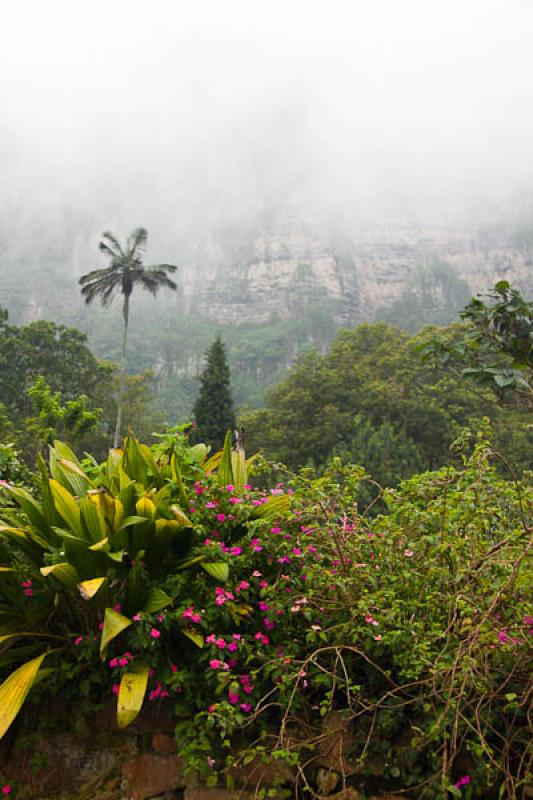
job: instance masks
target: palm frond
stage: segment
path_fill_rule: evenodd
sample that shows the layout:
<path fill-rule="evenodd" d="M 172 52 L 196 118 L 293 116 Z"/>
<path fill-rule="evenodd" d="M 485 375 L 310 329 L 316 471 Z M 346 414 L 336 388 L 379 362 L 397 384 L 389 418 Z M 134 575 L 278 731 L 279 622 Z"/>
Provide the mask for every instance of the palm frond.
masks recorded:
<path fill-rule="evenodd" d="M 137 250 L 143 250 L 146 246 L 148 234 L 146 228 L 139 227 L 133 231 L 131 235 L 128 239 L 128 252 L 130 256 L 133 256 Z"/>
<path fill-rule="evenodd" d="M 99 244 L 100 249 L 112 256 L 116 258 L 124 257 L 124 252 L 117 238 L 110 232 L 108 230 L 102 234 L 102 239 Z"/>

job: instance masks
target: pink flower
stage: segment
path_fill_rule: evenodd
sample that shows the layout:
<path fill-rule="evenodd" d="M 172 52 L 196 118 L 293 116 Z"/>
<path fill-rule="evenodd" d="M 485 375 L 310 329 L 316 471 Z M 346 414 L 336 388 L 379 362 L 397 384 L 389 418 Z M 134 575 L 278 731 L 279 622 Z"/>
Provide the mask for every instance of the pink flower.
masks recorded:
<path fill-rule="evenodd" d="M 250 489 L 251 491 L 252 487 L 250 484 L 244 484 L 243 487 L 244 489 L 249 491 Z"/>
<path fill-rule="evenodd" d="M 231 497 L 229 500 L 230 504 L 236 505 L 242 502 L 242 499 L 237 497 Z"/>
<path fill-rule="evenodd" d="M 471 779 L 469 775 L 466 775 L 462 777 L 454 784 L 455 788 L 460 788 L 467 785 L 471 783 Z"/>
<path fill-rule="evenodd" d="M 260 632 L 257 632 L 254 637 L 255 640 L 262 644 L 268 645 L 270 642 L 269 637 L 264 634 Z"/>
<path fill-rule="evenodd" d="M 233 492 L 235 488 L 234 485 L 230 484 L 229 484 L 225 486 L 226 491 L 231 492 Z"/>
<path fill-rule="evenodd" d="M 5 797 L 6 796 L 10 794 L 12 790 L 12 786 L 10 784 L 6 784 L 2 789 L 2 793 Z"/>
<path fill-rule="evenodd" d="M 217 506 L 217 504 L 216 503 L 212 501 L 208 501 L 205 505 L 205 508 L 210 509 L 216 508 Z"/>
<path fill-rule="evenodd" d="M 229 550 L 230 555 L 238 556 L 242 554 L 242 548 L 237 546 L 233 546 Z"/>
<path fill-rule="evenodd" d="M 382 640 L 382 636 L 379 634 L 373 637 L 375 641 L 380 641 Z"/>
<path fill-rule="evenodd" d="M 32 586 L 32 580 L 25 580 L 27 581 L 22 581 L 20 585 L 24 588 L 28 588 Z"/>
<path fill-rule="evenodd" d="M 228 692 L 228 696 L 229 702 L 233 705 L 234 705 L 238 704 L 239 700 L 239 694 L 231 691 Z"/>
<path fill-rule="evenodd" d="M 118 684 L 113 684 L 112 689 L 114 695 L 117 696 L 119 695 L 120 687 L 120 685 Z"/>
<path fill-rule="evenodd" d="M 238 645 L 236 642 L 232 642 L 228 644 L 227 648 L 229 652 L 236 652 L 238 649 Z"/>
<path fill-rule="evenodd" d="M 244 581 L 244 580 L 240 582 L 236 588 L 235 592 L 245 591 L 249 588 L 250 584 L 246 581 Z"/>
<path fill-rule="evenodd" d="M 117 612 L 118 613 L 120 613 L 122 609 L 120 602 L 113 607 L 113 610 Z"/>
<path fill-rule="evenodd" d="M 209 661 L 210 668 L 215 670 L 218 669 L 222 669 L 226 670 L 229 668 L 227 663 L 224 662 L 218 659 L 213 659 Z"/>
<path fill-rule="evenodd" d="M 216 706 L 215 704 L 211 704 L 207 709 L 209 713 L 214 713 L 216 710 Z"/>
<path fill-rule="evenodd" d="M 271 529 L 271 533 L 278 534 L 282 532 L 282 529 L 278 527 L 274 527 L 272 528 Z"/>
<path fill-rule="evenodd" d="M 219 638 L 215 640 L 215 644 L 218 649 L 225 649 L 226 645 L 226 643 L 224 639 L 223 638 Z"/>
<path fill-rule="evenodd" d="M 142 614 L 138 613 L 134 615 L 133 614 L 132 620 L 133 618 L 133 621 L 137 622 L 141 621 L 141 615 Z"/>
<path fill-rule="evenodd" d="M 240 707 L 243 712 L 248 713 L 252 710 L 252 707 L 250 703 L 243 703 L 239 705 L 241 706 Z"/>
<path fill-rule="evenodd" d="M 74 645 L 77 646 L 79 646 L 83 640 L 83 636 L 78 636 L 74 641 Z"/>
<path fill-rule="evenodd" d="M 220 513 L 215 516 L 216 520 L 220 522 L 224 522 L 226 519 L 226 518 L 225 514 L 221 513 Z"/>
<path fill-rule="evenodd" d="M 266 611 L 270 609 L 270 607 L 266 602 L 261 600 L 260 602 L 259 600 L 258 606 L 261 611 Z"/>
<path fill-rule="evenodd" d="M 194 607 L 187 607 L 182 614 L 182 619 L 191 619 L 189 620 L 194 623 L 198 623 L 202 620 L 200 614 L 194 611 Z"/>
<path fill-rule="evenodd" d="M 203 489 L 201 485 L 197 483 L 196 485 L 195 483 L 194 489 L 195 493 L 199 495 L 203 493 Z"/>
<path fill-rule="evenodd" d="M 302 551 L 298 548 L 292 548 L 292 552 L 295 556 L 299 556 L 298 557 L 302 555 Z"/>
<path fill-rule="evenodd" d="M 252 577 L 262 577 L 262 573 L 260 571 L 256 570 L 252 573 Z"/>
<path fill-rule="evenodd" d="M 411 557 L 414 555 L 413 551 L 408 548 L 407 547 L 404 551 L 404 555 L 407 557 Z"/>
<path fill-rule="evenodd" d="M 173 664 L 171 664 L 171 669 L 172 673 L 176 673 L 178 670 L 178 669 L 177 665 Z"/>
<path fill-rule="evenodd" d="M 33 595 L 33 590 L 30 588 L 28 588 L 23 590 L 24 595 L 28 597 L 32 597 Z"/>
<path fill-rule="evenodd" d="M 277 559 L 278 563 L 283 564 L 290 563 L 291 559 L 287 556 L 283 556 Z"/>
<path fill-rule="evenodd" d="M 155 628 L 152 628 L 150 632 L 150 636 L 154 639 L 158 639 L 159 638 L 161 634 L 159 630 Z"/>
<path fill-rule="evenodd" d="M 236 641 L 240 641 L 242 639 L 242 635 L 237 633 L 233 633 L 235 634 L 232 634 L 232 639 Z"/>
<path fill-rule="evenodd" d="M 261 580 L 259 583 L 259 587 L 262 589 L 264 589 L 268 587 L 268 584 L 266 580 Z"/>
<path fill-rule="evenodd" d="M 264 618 L 263 621 L 264 626 L 267 630 L 272 631 L 275 627 L 275 622 L 268 619 L 269 618 Z"/>
<path fill-rule="evenodd" d="M 508 641 L 510 638 L 506 631 L 501 630 L 498 634 L 498 639 L 500 643 L 504 643 Z"/>

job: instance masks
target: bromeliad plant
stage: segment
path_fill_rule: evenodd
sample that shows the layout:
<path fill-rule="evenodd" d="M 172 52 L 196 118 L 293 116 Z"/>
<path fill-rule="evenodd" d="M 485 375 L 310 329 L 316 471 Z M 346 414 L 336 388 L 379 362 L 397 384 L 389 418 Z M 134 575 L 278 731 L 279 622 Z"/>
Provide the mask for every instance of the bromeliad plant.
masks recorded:
<path fill-rule="evenodd" d="M 57 441 L 50 450 L 49 471 L 41 462 L 38 499 L 25 489 L 4 482 L 3 490 L 17 507 L 4 513 L 0 528 L 0 672 L 19 664 L 0 687 L 0 738 L 8 729 L 37 678 L 57 682 L 53 669 L 43 670 L 42 665 L 48 655 L 52 664 L 95 657 L 93 644 L 96 638 L 101 659 L 105 659 L 112 641 L 142 616 L 147 620 L 180 602 L 161 588 L 167 576 L 198 570 L 222 584 L 229 579 L 228 561 L 201 546 L 206 534 L 204 519 L 194 519 L 194 488 L 201 479 L 220 488 L 230 484 L 241 491 L 247 479 L 247 464 L 242 451 L 231 451 L 231 434 L 227 435 L 224 450 L 209 459 L 206 445 L 186 446 L 179 430 L 152 449 L 128 436 L 123 450 L 113 449 L 101 466 L 89 459 L 81 463 L 67 445 Z M 138 715 L 146 693 L 150 670 L 149 660 L 140 657 L 122 674 L 118 695 L 118 725 L 126 726 Z M 237 536 L 246 534 L 245 523 L 276 512 L 287 498 L 272 498 L 251 508 L 235 529 Z M 174 630 L 202 648 L 203 638 L 194 627 L 195 614 L 181 614 Z M 159 638 L 153 627 L 147 640 Z M 120 665 L 129 664 L 128 656 Z"/>

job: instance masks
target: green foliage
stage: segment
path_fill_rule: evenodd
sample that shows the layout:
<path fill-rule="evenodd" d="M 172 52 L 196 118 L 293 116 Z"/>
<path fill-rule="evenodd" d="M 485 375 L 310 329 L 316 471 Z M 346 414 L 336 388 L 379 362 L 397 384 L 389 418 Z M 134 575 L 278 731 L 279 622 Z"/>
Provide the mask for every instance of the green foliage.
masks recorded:
<path fill-rule="evenodd" d="M 116 416 L 116 377 L 114 364 L 99 362 L 88 349 L 85 336 L 76 329 L 63 327 L 52 322 L 42 321 L 19 327 L 8 324 L 7 311 L 0 310 L 0 441 L 14 443 L 24 460 L 33 466 L 35 456 L 44 442 L 56 436 L 72 436 L 71 443 L 82 448 L 88 447 L 99 456 L 106 453 L 109 442 L 109 432 Z M 128 420 L 145 439 L 158 421 L 151 410 L 152 376 L 147 373 L 141 376 L 128 376 L 126 380 L 124 404 Z M 93 409 L 103 409 L 97 421 Z"/>
<path fill-rule="evenodd" d="M 470 323 L 460 338 L 450 341 L 443 335 L 438 335 L 424 349 L 425 356 L 434 358 L 474 380 L 481 386 L 490 388 L 503 405 L 517 405 L 529 410 L 533 410 L 533 302 L 525 300 L 517 290 L 510 287 L 508 281 L 499 281 L 488 298 L 493 302 L 486 303 L 478 297 L 472 299 L 460 315 Z"/>
<path fill-rule="evenodd" d="M 247 431 L 247 441 L 253 450 L 263 447 L 268 457 L 284 463 L 293 470 L 305 465 L 323 466 L 332 453 L 351 451 L 351 459 L 360 460 L 350 444 L 353 440 L 361 453 L 368 457 L 373 446 L 370 441 L 357 441 L 363 434 L 368 438 L 383 425 L 389 424 L 411 450 L 403 469 L 400 458 L 396 459 L 397 480 L 410 475 L 418 462 L 424 468 L 433 469 L 448 459 L 450 446 L 462 428 L 485 416 L 491 416 L 498 448 L 520 469 L 531 468 L 531 432 L 525 425 L 526 417 L 521 412 L 499 409 L 490 392 L 484 392 L 440 362 L 429 363 L 421 351 L 433 340 L 435 329 L 427 329 L 413 336 L 383 323 L 359 325 L 356 329 L 341 331 L 332 344 L 330 352 L 325 357 L 311 351 L 300 359 L 283 382 L 269 393 L 266 408 L 240 417 Z M 444 331 L 453 340 L 462 334 L 463 326 L 452 326 Z"/>
<path fill-rule="evenodd" d="M 298 783 L 312 782 L 326 751 L 332 770 L 349 761 L 357 770 L 348 780 L 359 789 L 396 787 L 421 800 L 444 797 L 467 774 L 472 798 L 517 797 L 521 783 L 528 781 L 530 636 L 533 624 L 530 604 L 533 491 L 530 483 L 504 480 L 495 470 L 493 449 L 485 427 L 476 435 L 464 433 L 455 446 L 457 466 L 419 474 L 384 494 L 387 512 L 370 520 L 355 509 L 366 474 L 336 458 L 318 478 L 308 469 L 291 484 L 260 493 L 245 482 L 237 489 L 230 448 L 206 461 L 206 447 L 190 445 L 182 432 L 169 430 L 151 450 L 130 438 L 102 464 L 77 462 L 73 453 L 58 443 L 50 455 L 51 478 L 43 472 L 40 491 L 35 497 L 14 487 L 4 489 L 20 508 L 7 514 L 0 532 L 0 563 L 15 572 L 0 572 L 0 668 L 5 678 L 23 662 L 37 658 L 48 640 L 47 673 L 30 692 L 36 701 L 42 692 L 59 692 L 67 702 L 99 703 L 117 693 L 122 725 L 132 720 L 145 693 L 145 704 L 164 701 L 177 713 L 177 743 L 189 769 L 211 776 L 235 763 L 234 752 L 245 743 L 247 759 L 277 757 L 299 765 Z M 341 724 L 345 753 L 341 756 L 329 733 Z"/>
<path fill-rule="evenodd" d="M 206 363 L 200 378 L 200 388 L 193 409 L 194 418 L 197 427 L 194 436 L 195 440 L 205 442 L 216 450 L 222 449 L 226 432 L 235 428 L 235 418 L 230 381 L 230 373 L 226 358 L 225 347 L 220 336 L 217 336 L 205 355 Z"/>

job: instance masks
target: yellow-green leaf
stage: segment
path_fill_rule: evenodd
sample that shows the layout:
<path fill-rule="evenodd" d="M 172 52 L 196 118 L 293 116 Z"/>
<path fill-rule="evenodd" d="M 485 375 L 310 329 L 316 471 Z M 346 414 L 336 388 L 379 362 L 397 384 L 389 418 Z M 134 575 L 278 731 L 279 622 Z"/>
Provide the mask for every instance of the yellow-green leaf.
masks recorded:
<path fill-rule="evenodd" d="M 193 629 L 181 629 L 181 632 L 188 638 L 197 646 L 202 649 L 204 645 L 204 638 Z"/>
<path fill-rule="evenodd" d="M 3 683 L 0 687 L 0 738 L 2 738 L 17 715 L 25 700 L 35 680 L 41 665 L 47 653 L 45 653 L 30 661 L 25 663 L 11 674 Z"/>
<path fill-rule="evenodd" d="M 172 598 L 161 589 L 154 587 L 149 590 L 149 591 L 142 609 L 145 613 L 154 613 L 165 608 L 172 603 Z"/>
<path fill-rule="evenodd" d="M 72 495 L 54 479 L 50 479 L 49 484 L 53 497 L 55 506 L 58 512 L 63 519 L 69 526 L 72 531 L 80 538 L 84 538 L 84 534 L 82 529 L 80 517 L 80 510 Z"/>
<path fill-rule="evenodd" d="M 90 580 L 86 580 L 78 584 L 78 588 L 82 597 L 86 600 L 90 599 L 95 596 L 100 589 L 103 584 L 106 580 L 106 577 L 98 577 Z"/>
<path fill-rule="evenodd" d="M 51 575 L 68 588 L 73 588 L 80 580 L 79 576 L 75 568 L 70 564 L 66 562 L 63 562 L 40 568 L 41 574 L 45 577 Z"/>
<path fill-rule="evenodd" d="M 227 562 L 202 562 L 201 566 L 206 572 L 217 580 L 221 582 L 227 582 L 229 575 L 229 567 Z"/>
<path fill-rule="evenodd" d="M 105 609 L 104 623 L 100 646 L 100 653 L 102 657 L 104 657 L 109 643 L 125 629 L 132 624 L 132 620 L 124 616 L 110 608 Z"/>
<path fill-rule="evenodd" d="M 171 510 L 174 515 L 175 519 L 178 523 L 180 527 L 192 527 L 192 522 L 185 513 L 180 507 L 176 505 L 172 505 Z"/>
<path fill-rule="evenodd" d="M 119 728 L 123 728 L 130 724 L 137 716 L 141 710 L 147 686 L 149 674 L 149 666 L 141 662 L 135 664 L 122 676 L 117 703 L 117 722 Z"/>
<path fill-rule="evenodd" d="M 244 490 L 244 486 L 247 482 L 247 468 L 245 454 L 244 450 L 234 450 L 231 455 L 233 474 L 233 485 L 235 486 L 235 490 L 239 493 Z"/>

